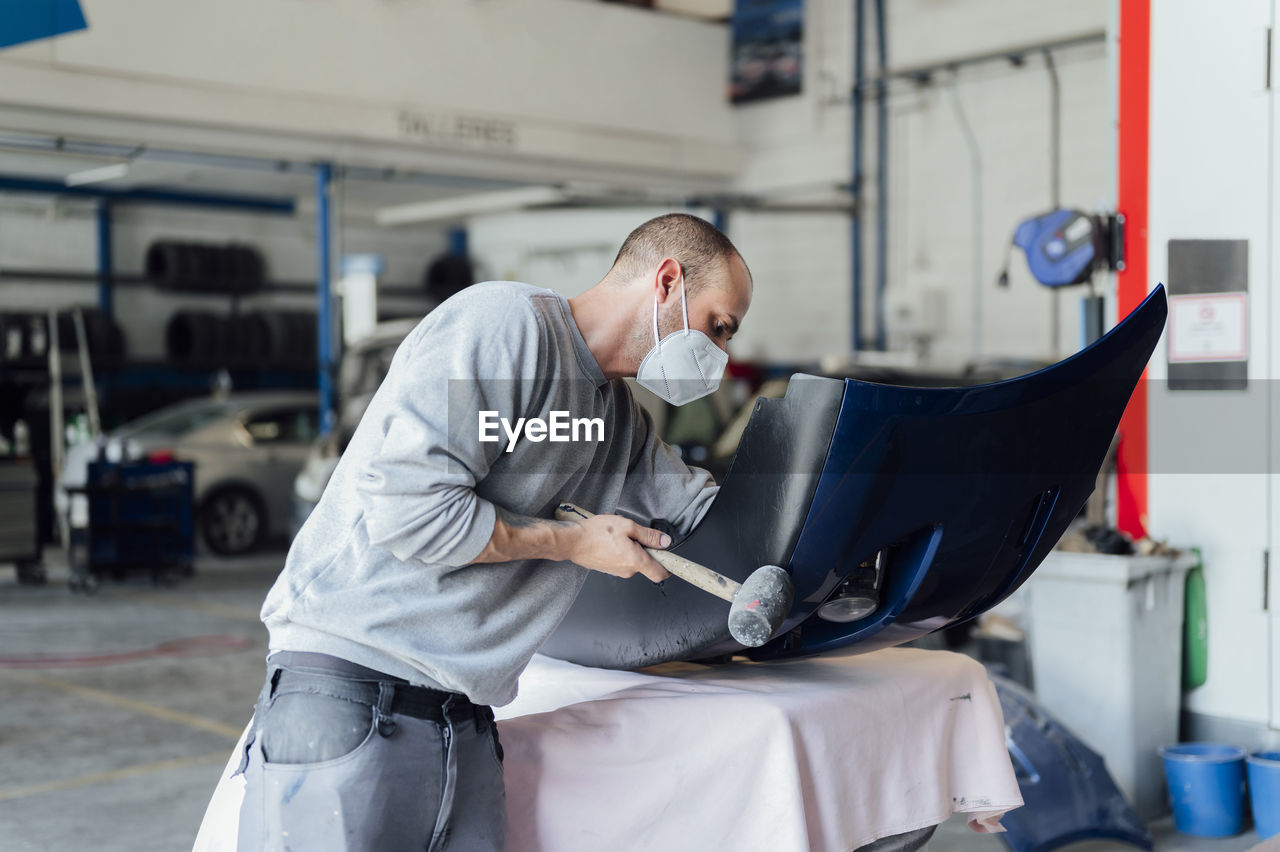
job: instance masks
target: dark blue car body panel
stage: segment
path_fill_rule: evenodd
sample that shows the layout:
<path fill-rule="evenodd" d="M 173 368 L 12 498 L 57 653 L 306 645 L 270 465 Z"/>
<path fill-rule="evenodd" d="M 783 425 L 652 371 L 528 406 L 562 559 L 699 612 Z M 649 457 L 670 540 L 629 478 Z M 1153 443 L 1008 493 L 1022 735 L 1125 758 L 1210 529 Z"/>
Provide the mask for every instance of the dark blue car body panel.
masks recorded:
<path fill-rule="evenodd" d="M 1047 852 L 1073 843 L 1090 840 L 1114 840 L 1147 850 L 1154 848 L 1152 835 L 1116 786 L 1101 757 L 1063 727 L 1043 709 L 1029 692 L 1005 678 L 992 677 L 1000 701 L 1006 729 L 1006 743 L 1025 805 L 1004 815 L 1001 820 L 1006 832 L 999 836 L 1013 852 Z"/>
<path fill-rule="evenodd" d="M 814 654 L 837 648 L 867 651 L 900 644 L 979 615 L 1017 589 L 1046 556 L 1087 500 L 1126 406 L 1162 332 L 1168 308 L 1160 286 L 1132 314 L 1090 347 L 1046 369 L 1007 381 L 963 388 L 915 388 L 803 376 L 793 378 L 784 399 L 759 401 L 716 500 L 698 527 L 671 550 L 740 581 L 762 564 L 783 565 L 796 583 L 795 601 L 778 637 L 758 649 L 745 649 L 728 635 L 726 603 L 674 579 L 659 585 L 592 574 L 569 615 L 543 649 L 547 654 L 581 664 L 621 668 L 742 653 L 759 660 Z M 878 557 L 883 565 L 879 608 L 860 620 L 836 624 L 816 615 L 849 576 Z"/>

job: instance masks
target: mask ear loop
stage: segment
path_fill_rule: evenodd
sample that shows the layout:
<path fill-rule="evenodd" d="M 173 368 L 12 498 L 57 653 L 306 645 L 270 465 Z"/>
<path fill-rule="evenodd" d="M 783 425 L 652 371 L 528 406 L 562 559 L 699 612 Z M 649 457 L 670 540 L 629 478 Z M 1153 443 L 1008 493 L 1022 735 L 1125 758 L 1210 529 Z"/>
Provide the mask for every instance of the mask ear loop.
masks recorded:
<path fill-rule="evenodd" d="M 655 295 L 652 319 L 652 325 L 655 338 L 655 344 L 660 353 L 661 347 L 661 339 L 659 335 L 657 317 L 658 319 L 658 301 Z M 681 285 L 682 307 L 684 326 L 684 332 L 687 333 L 690 329 L 687 310 L 687 301 L 685 297 L 685 282 L 682 270 L 681 275 Z"/>
<path fill-rule="evenodd" d="M 655 344 L 660 353 L 661 345 L 661 340 L 658 333 L 657 312 L 658 314 L 658 301 L 656 295 L 653 306 L 653 314 L 652 321 L 653 331 L 655 338 Z"/>
<path fill-rule="evenodd" d="M 690 329 L 687 310 L 686 285 L 682 270 L 681 284 L 682 304 L 684 326 L 684 330 L 687 335 Z M 655 328 L 656 326 L 656 314 L 655 316 Z"/>

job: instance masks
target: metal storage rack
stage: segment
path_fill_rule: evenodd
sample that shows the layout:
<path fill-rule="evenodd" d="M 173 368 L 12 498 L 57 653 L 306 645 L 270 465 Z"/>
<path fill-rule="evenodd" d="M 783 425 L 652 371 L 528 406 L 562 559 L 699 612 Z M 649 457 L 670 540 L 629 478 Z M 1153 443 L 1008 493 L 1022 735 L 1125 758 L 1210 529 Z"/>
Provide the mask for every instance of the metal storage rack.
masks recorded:
<path fill-rule="evenodd" d="M 37 527 L 37 477 L 34 462 L 28 458 L 0 458 L 0 563 L 11 562 L 15 564 L 19 582 L 26 584 L 43 584 L 46 579 Z"/>

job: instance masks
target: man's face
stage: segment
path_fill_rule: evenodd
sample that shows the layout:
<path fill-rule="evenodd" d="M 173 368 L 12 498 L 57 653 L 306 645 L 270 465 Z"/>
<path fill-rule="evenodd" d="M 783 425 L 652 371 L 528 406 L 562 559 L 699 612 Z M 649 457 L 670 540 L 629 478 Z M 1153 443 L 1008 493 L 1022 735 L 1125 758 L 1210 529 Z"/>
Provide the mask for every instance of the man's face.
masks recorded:
<path fill-rule="evenodd" d="M 751 304 L 751 278 L 740 257 L 734 256 L 719 276 L 701 287 L 689 299 L 689 327 L 700 331 L 727 353 L 731 337 L 736 334 Z M 685 318 L 680 306 L 680 299 L 667 299 L 667 314 L 672 327 L 662 327 L 662 311 L 658 318 L 658 332 L 665 335 L 685 326 Z"/>
<path fill-rule="evenodd" d="M 718 347 L 727 352 L 727 343 L 737 331 L 750 306 L 752 291 L 752 284 L 747 270 L 741 259 L 735 256 L 726 267 L 687 298 L 689 328 L 704 332 Z M 659 309 L 659 336 L 664 337 L 673 332 L 685 328 L 680 292 L 673 292 Z M 646 350 L 653 346 L 652 331 L 650 326 Z"/>
<path fill-rule="evenodd" d="M 689 327 L 703 332 L 719 347 L 727 351 L 728 342 L 736 332 L 750 305 L 752 290 L 750 275 L 741 259 L 735 256 L 732 261 L 688 298 Z M 632 362 L 632 376 L 646 354 L 655 346 L 652 322 L 652 300 L 639 313 L 626 345 L 629 358 Z M 681 284 L 677 278 L 665 299 L 658 307 L 658 331 L 661 338 L 685 328 L 681 303 Z"/>

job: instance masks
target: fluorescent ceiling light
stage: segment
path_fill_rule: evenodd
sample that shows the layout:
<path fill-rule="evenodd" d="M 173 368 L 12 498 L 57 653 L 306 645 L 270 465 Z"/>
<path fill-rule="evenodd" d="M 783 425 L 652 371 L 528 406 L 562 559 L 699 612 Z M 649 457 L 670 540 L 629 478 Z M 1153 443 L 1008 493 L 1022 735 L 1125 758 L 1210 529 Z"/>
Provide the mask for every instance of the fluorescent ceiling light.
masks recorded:
<path fill-rule="evenodd" d="M 65 184 L 70 187 L 104 182 L 125 177 L 129 172 L 130 164 L 126 162 L 82 170 L 67 175 L 64 180 Z"/>
<path fill-rule="evenodd" d="M 535 206 L 558 203 L 567 200 L 568 194 L 560 188 L 547 186 L 533 186 L 518 189 L 478 193 L 444 199 L 399 205 L 380 209 L 375 214 L 375 222 L 383 226 L 412 224 L 448 220 L 455 220 L 477 215 L 506 212 Z"/>

